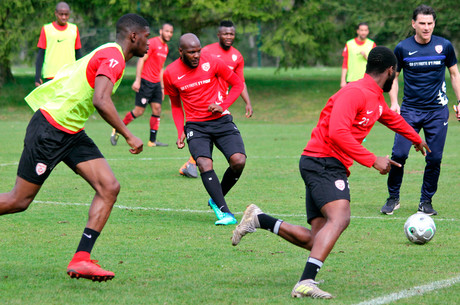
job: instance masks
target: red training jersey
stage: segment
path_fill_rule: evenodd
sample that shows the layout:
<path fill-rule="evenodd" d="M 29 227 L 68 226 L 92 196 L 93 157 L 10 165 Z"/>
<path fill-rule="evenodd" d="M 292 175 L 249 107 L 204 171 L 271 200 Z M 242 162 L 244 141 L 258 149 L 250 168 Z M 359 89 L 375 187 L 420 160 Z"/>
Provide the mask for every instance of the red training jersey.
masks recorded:
<path fill-rule="evenodd" d="M 342 68 L 347 69 L 348 69 L 348 49 L 346 44 L 343 50 L 342 55 L 344 59 L 343 60 Z M 362 46 L 366 41 L 367 40 L 363 41 L 360 40 L 356 37 L 354 38 L 357 45 Z M 375 42 L 374 43 L 372 48 L 374 48 L 377 46 Z"/>
<path fill-rule="evenodd" d="M 45 32 L 44 27 L 42 27 L 38 42 L 37 47 L 42 49 L 46 49 L 47 46 L 46 41 L 46 36 Z M 81 49 L 81 43 L 78 28 L 77 26 L 77 36 L 75 42 L 75 50 Z M 58 24 L 54 21 L 52 24 L 57 30 L 62 31 L 66 30 L 68 25 L 67 24 L 63 26 L 62 26 Z"/>
<path fill-rule="evenodd" d="M 351 174 L 348 169 L 352 165 L 354 160 L 365 166 L 370 167 L 375 163 L 376 156 L 361 145 L 363 141 L 377 121 L 405 137 L 417 145 L 423 141 L 418 134 L 401 116 L 390 109 L 386 103 L 383 95 L 383 91 L 370 75 L 365 74 L 364 78 L 350 83 L 331 97 L 322 111 L 317 125 L 312 131 L 311 137 L 302 154 L 315 157 L 334 157 L 341 161 L 347 169 L 347 175 Z"/>
<path fill-rule="evenodd" d="M 94 87 L 96 77 L 102 75 L 108 77 L 113 84 L 122 78 L 126 64 L 122 54 L 120 52 L 116 47 L 107 47 L 109 48 L 104 48 L 96 52 L 89 61 L 86 70 L 86 74 L 87 80 L 92 89 Z"/>
<path fill-rule="evenodd" d="M 218 42 L 205 46 L 202 50 L 202 54 L 205 53 L 213 55 L 223 60 L 226 65 L 238 75 L 243 82 L 245 82 L 244 73 L 244 58 L 238 50 L 232 46 L 227 50 L 223 49 Z M 219 78 L 219 86 L 221 94 L 225 97 L 227 95 L 229 86 L 227 82 Z"/>
<path fill-rule="evenodd" d="M 141 78 L 153 83 L 157 83 L 161 81 L 161 73 L 169 51 L 167 44 L 161 41 L 160 36 L 157 36 L 149 39 L 149 49 L 147 55 L 147 59 L 145 60 L 141 75 Z"/>

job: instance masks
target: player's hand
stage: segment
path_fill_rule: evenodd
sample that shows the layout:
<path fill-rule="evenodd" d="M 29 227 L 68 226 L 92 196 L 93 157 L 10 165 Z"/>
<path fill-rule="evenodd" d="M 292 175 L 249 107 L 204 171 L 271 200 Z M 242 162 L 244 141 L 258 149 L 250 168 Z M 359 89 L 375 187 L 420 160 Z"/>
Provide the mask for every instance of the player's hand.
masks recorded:
<path fill-rule="evenodd" d="M 142 152 L 143 150 L 143 143 L 141 139 L 135 136 L 133 136 L 129 138 L 126 138 L 126 141 L 131 148 L 130 150 L 129 148 L 130 153 L 134 154 L 138 154 Z"/>
<path fill-rule="evenodd" d="M 391 110 L 399 114 L 400 114 L 400 105 L 398 104 L 392 104 L 390 108 Z"/>
<path fill-rule="evenodd" d="M 223 108 L 221 106 L 214 103 L 208 106 L 208 111 L 212 112 L 213 114 L 216 113 L 221 113 L 223 112 Z"/>
<path fill-rule="evenodd" d="M 422 142 L 418 144 L 414 144 L 414 147 L 417 152 L 420 151 L 424 157 L 425 156 L 426 156 L 425 148 L 427 152 L 431 153 L 431 151 L 427 144 L 423 139 Z"/>
<path fill-rule="evenodd" d="M 342 88 L 346 86 L 347 84 L 347 82 L 345 81 L 341 81 L 340 86 Z"/>
<path fill-rule="evenodd" d="M 184 131 L 178 139 L 177 138 L 176 144 L 178 149 L 183 149 L 185 146 L 185 135 Z"/>
<path fill-rule="evenodd" d="M 402 167 L 400 166 L 402 165 L 390 159 L 389 158 L 388 154 L 386 157 L 381 157 L 377 156 L 377 158 L 373 165 L 374 168 L 376 169 L 383 175 L 387 174 L 390 170 L 391 169 L 391 165 L 394 165 L 398 167 Z"/>
<path fill-rule="evenodd" d="M 459 110 L 460 110 L 458 105 L 453 105 L 453 108 L 456 114 L 457 120 L 460 121 L 460 115 Z"/>
<path fill-rule="evenodd" d="M 246 117 L 248 118 L 252 117 L 253 113 L 253 109 L 251 104 L 246 104 Z"/>
<path fill-rule="evenodd" d="M 140 81 L 141 80 L 137 81 L 138 80 L 134 81 L 134 84 L 133 82 L 132 88 L 135 92 L 139 92 L 140 86 Z"/>

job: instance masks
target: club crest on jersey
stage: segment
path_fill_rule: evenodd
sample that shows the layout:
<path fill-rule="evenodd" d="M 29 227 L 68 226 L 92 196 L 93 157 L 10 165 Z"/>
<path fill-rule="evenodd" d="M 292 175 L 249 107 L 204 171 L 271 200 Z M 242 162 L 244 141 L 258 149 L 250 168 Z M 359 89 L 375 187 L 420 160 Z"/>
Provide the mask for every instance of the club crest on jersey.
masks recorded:
<path fill-rule="evenodd" d="M 435 51 L 439 54 L 441 54 L 443 50 L 443 46 L 441 45 L 436 45 L 435 47 Z"/>
<path fill-rule="evenodd" d="M 232 56 L 232 60 L 235 61 L 237 60 L 237 55 L 233 54 Z"/>
<path fill-rule="evenodd" d="M 343 191 L 345 188 L 345 184 L 344 180 L 337 180 L 335 181 L 335 185 L 339 190 Z"/>
<path fill-rule="evenodd" d="M 47 165 L 42 163 L 37 163 L 36 168 L 35 167 L 36 172 L 39 176 L 45 173 L 46 169 L 47 169 Z"/>
<path fill-rule="evenodd" d="M 204 71 L 207 72 L 210 68 L 210 63 L 208 62 L 205 63 L 201 65 L 203 66 L 201 66 Z"/>

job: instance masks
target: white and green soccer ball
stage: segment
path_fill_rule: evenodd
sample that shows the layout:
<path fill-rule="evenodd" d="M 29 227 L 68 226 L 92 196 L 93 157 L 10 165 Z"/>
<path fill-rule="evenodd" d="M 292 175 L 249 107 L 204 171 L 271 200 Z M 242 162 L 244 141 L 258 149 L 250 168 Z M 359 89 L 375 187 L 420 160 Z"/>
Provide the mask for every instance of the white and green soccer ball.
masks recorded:
<path fill-rule="evenodd" d="M 417 213 L 410 216 L 405 223 L 404 227 L 404 231 L 408 239 L 412 242 L 418 244 L 424 244 L 428 242 L 432 239 L 435 234 L 436 230 L 435 224 L 433 220 L 430 216 L 423 213 Z"/>

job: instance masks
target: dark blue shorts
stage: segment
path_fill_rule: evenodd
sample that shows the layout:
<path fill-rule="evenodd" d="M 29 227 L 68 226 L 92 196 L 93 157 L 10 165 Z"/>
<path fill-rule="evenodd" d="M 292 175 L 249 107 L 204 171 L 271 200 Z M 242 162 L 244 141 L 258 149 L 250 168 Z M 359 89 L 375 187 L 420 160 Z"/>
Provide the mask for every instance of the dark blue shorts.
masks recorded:
<path fill-rule="evenodd" d="M 135 105 L 146 109 L 147 104 L 153 103 L 157 103 L 162 104 L 163 97 L 162 95 L 161 82 L 153 83 L 141 78 L 141 83 L 140 87 L 139 92 L 136 93 L 135 101 Z"/>
<path fill-rule="evenodd" d="M 350 194 L 346 168 L 338 159 L 331 157 L 319 158 L 301 155 L 299 166 L 300 173 L 305 183 L 306 193 L 306 204 L 307 220 L 310 225 L 313 219 L 317 217 L 324 217 L 320 210 L 326 204 L 330 202 L 342 199 L 350 201 Z"/>
<path fill-rule="evenodd" d="M 195 160 L 199 157 L 204 157 L 212 159 L 213 144 L 225 155 L 227 162 L 231 156 L 236 153 L 240 153 L 246 155 L 243 141 L 240 133 L 237 127 L 233 122 L 231 115 L 225 115 L 217 119 L 201 122 L 187 122 L 185 126 L 185 132 L 190 153 Z"/>
<path fill-rule="evenodd" d="M 76 167 L 79 163 L 99 158 L 103 158 L 103 155 L 95 144 L 87 135 L 84 130 L 81 131 L 76 134 L 69 134 L 57 129 L 49 123 L 43 115 L 40 110 L 36 111 L 28 125 L 24 142 L 24 147 L 18 167 L 17 175 L 27 181 L 38 185 L 42 185 L 57 164 L 62 161 L 69 166 L 72 170 L 76 171 Z"/>

